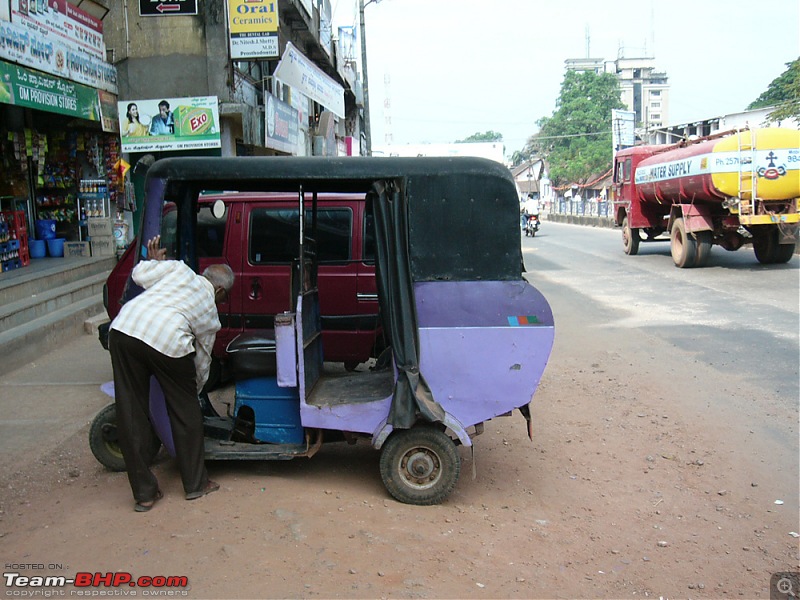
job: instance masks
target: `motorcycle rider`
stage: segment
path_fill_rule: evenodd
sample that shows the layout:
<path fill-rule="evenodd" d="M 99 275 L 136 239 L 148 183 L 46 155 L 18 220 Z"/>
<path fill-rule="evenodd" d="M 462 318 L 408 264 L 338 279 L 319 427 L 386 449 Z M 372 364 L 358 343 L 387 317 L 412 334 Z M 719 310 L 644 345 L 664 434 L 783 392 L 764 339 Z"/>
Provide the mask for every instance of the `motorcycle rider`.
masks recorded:
<path fill-rule="evenodd" d="M 535 198 L 533 193 L 529 193 L 527 199 L 524 204 L 524 214 L 526 218 L 526 225 L 530 218 L 535 216 L 538 220 L 540 211 L 539 202 L 538 198 Z"/>

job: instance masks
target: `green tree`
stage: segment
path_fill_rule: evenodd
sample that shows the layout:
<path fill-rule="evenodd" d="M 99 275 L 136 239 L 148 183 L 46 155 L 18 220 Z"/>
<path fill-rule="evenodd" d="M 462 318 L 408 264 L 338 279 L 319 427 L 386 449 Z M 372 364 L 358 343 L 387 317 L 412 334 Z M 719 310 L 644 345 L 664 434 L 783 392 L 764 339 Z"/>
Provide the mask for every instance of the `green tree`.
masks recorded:
<path fill-rule="evenodd" d="M 458 140 L 454 143 L 462 143 L 485 142 L 502 142 L 503 138 L 502 134 L 491 130 L 481 133 L 476 133 L 462 140 Z"/>
<path fill-rule="evenodd" d="M 546 158 L 549 168 L 549 176 L 554 185 L 558 186 L 571 183 L 584 183 L 592 176 L 610 169 L 613 156 L 611 126 L 611 110 L 626 108 L 621 101 L 618 80 L 614 74 L 604 73 L 566 71 L 555 111 L 551 117 L 544 117 L 537 122 L 540 131 L 529 139 L 521 154 L 529 156 L 535 155 Z"/>
<path fill-rule="evenodd" d="M 747 108 L 748 110 L 769 107 L 776 107 L 768 116 L 769 121 L 779 121 L 790 118 L 800 121 L 800 57 L 790 63 L 786 63 L 787 70 L 771 82 L 766 90 L 754 101 Z"/>

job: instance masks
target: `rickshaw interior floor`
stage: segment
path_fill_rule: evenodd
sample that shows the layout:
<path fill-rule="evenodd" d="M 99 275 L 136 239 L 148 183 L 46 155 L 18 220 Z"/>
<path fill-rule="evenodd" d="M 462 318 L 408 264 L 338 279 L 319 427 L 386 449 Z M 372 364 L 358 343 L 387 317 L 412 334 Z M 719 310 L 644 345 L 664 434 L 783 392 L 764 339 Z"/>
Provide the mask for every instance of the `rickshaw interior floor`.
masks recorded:
<path fill-rule="evenodd" d="M 370 370 L 369 363 L 360 366 L 354 371 L 348 371 L 339 363 L 324 363 L 322 375 L 314 386 L 307 403 L 315 406 L 363 403 L 380 400 L 392 395 L 394 383 L 393 369 Z M 209 400 L 217 413 L 224 416 L 232 412 L 235 401 L 235 383 L 232 379 L 224 385 L 213 390 L 208 393 Z"/>
<path fill-rule="evenodd" d="M 359 370 L 351 372 L 347 372 L 342 369 L 330 369 L 326 363 L 322 374 L 307 399 L 307 404 L 316 406 L 361 403 L 376 401 L 384 399 L 392 395 L 394 384 L 394 374 L 391 368 L 379 370 Z"/>

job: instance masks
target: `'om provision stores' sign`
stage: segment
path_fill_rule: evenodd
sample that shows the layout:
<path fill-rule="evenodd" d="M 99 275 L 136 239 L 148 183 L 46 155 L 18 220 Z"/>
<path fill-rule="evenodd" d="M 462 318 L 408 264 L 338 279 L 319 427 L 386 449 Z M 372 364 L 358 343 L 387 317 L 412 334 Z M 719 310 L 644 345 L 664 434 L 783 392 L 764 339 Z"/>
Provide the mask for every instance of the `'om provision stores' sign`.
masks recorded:
<path fill-rule="evenodd" d="M 16 65 L 0 62 L 0 102 L 71 116 L 93 121 L 101 121 L 101 109 L 97 90 L 86 86 L 48 75 Z"/>

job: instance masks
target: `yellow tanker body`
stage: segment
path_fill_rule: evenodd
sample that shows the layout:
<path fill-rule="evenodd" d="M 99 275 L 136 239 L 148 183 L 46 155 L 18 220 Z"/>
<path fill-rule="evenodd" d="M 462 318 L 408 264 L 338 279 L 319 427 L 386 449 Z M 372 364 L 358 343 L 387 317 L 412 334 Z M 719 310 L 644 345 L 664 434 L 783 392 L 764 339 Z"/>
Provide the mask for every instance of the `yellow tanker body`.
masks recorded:
<path fill-rule="evenodd" d="M 727 196 L 736 197 L 742 188 L 740 173 L 746 177 L 756 175 L 756 196 L 766 200 L 786 200 L 800 197 L 800 131 L 780 128 L 768 128 L 751 131 L 747 130 L 718 141 L 712 151 L 712 180 L 715 188 Z M 749 169 L 744 163 L 741 169 L 738 163 L 740 159 L 753 162 Z"/>
<path fill-rule="evenodd" d="M 735 250 L 746 244 L 752 244 L 757 258 L 762 263 L 783 263 L 790 260 L 797 240 L 800 221 L 800 131 L 786 128 L 762 128 L 728 132 L 667 146 L 638 146 L 621 150 L 615 155 L 614 176 L 615 189 L 614 210 L 615 223 L 623 227 L 623 243 L 626 254 L 637 254 L 642 231 L 650 241 L 669 231 L 674 261 L 678 267 L 700 266 L 706 262 L 711 245 L 718 245 L 728 250 Z"/>

